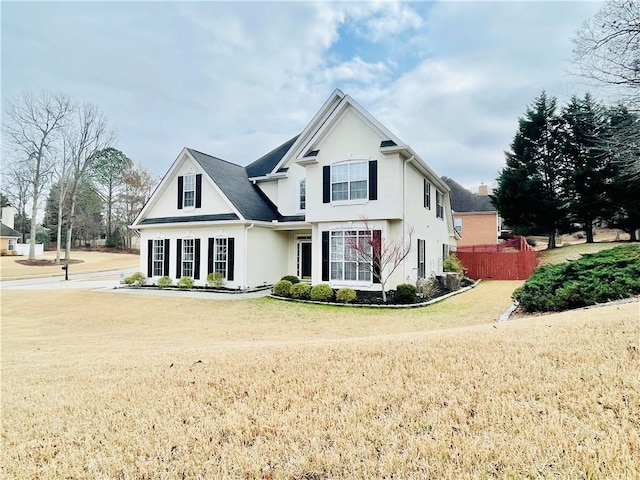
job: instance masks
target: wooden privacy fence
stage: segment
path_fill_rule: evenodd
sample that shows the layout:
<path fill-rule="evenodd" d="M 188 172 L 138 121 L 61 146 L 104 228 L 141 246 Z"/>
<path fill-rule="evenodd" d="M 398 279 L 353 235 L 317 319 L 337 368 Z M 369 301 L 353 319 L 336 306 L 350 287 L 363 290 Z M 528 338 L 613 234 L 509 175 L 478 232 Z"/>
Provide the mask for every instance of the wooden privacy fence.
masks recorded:
<path fill-rule="evenodd" d="M 457 248 L 456 255 L 467 271 L 467 276 L 473 279 L 523 280 L 529 277 L 537 265 L 536 252 L 529 246 L 524 237 L 516 237 L 506 242 L 495 245 L 481 245 L 462 247 Z"/>

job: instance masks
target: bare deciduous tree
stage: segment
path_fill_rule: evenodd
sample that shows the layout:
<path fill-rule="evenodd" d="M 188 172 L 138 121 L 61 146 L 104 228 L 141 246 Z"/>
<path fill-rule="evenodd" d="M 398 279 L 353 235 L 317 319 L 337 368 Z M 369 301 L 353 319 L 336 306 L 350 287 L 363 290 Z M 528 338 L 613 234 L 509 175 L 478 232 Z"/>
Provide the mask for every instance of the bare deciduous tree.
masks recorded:
<path fill-rule="evenodd" d="M 10 202 L 17 210 L 21 221 L 20 225 L 16 224 L 16 229 L 18 229 L 22 235 L 22 242 L 24 242 L 26 237 L 26 226 L 24 223 L 27 216 L 27 209 L 32 195 L 31 188 L 31 176 L 29 166 L 23 162 L 18 162 L 12 164 L 4 176 L 6 183 L 5 187 L 8 198 Z"/>
<path fill-rule="evenodd" d="M 580 75 L 606 85 L 626 88 L 630 95 L 630 99 L 637 105 L 640 99 L 640 4 L 637 0 L 613 0 L 605 3 L 598 13 L 590 20 L 585 22 L 574 38 L 573 60 L 577 67 Z"/>
<path fill-rule="evenodd" d="M 95 152 L 109 146 L 114 139 L 115 134 L 108 129 L 107 120 L 94 104 L 86 103 L 77 109 L 77 123 L 66 139 L 67 148 L 71 159 L 71 165 L 70 186 L 68 191 L 70 202 L 69 220 L 67 228 L 65 259 L 70 259 L 71 242 L 73 230 L 74 215 L 80 184 L 87 175 L 92 166 L 93 157 Z"/>
<path fill-rule="evenodd" d="M 120 200 L 117 204 L 117 214 L 118 222 L 126 232 L 124 235 L 125 244 L 125 248 L 132 248 L 132 243 L 133 231 L 127 229 L 127 226 L 131 225 L 146 203 L 150 198 L 154 190 L 159 182 L 159 178 L 151 173 L 148 169 L 139 164 L 133 168 L 129 169 L 123 179 L 125 185 L 124 190 L 120 196 Z"/>
<path fill-rule="evenodd" d="M 29 260 L 35 260 L 35 249 L 37 222 L 37 214 L 42 192 L 50 178 L 53 166 L 53 160 L 54 144 L 72 111 L 71 101 L 64 94 L 42 94 L 36 97 L 30 93 L 23 93 L 8 102 L 3 127 L 3 132 L 13 155 L 23 163 L 29 174 L 29 181 L 31 188 L 31 214 Z"/>
<path fill-rule="evenodd" d="M 380 231 L 371 228 L 367 219 L 362 219 L 364 224 L 364 229 L 358 228 L 357 230 L 368 232 L 365 236 L 347 237 L 347 245 L 355 252 L 359 262 L 371 265 L 373 277 L 380 282 L 382 291 L 383 302 L 387 303 L 386 288 L 386 284 L 388 280 L 395 271 L 402 263 L 411 251 L 412 239 L 414 230 L 412 226 L 405 233 L 402 238 L 391 239 L 383 238 Z"/>

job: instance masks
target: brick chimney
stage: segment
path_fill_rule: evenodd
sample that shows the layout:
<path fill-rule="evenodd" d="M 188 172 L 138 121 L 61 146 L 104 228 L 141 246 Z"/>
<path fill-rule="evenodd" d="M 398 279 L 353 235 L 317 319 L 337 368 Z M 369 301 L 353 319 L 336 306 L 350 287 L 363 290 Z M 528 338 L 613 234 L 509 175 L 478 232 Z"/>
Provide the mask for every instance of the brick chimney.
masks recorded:
<path fill-rule="evenodd" d="M 487 196 L 488 194 L 488 186 L 483 183 L 480 184 L 478 194 L 481 196 Z"/>

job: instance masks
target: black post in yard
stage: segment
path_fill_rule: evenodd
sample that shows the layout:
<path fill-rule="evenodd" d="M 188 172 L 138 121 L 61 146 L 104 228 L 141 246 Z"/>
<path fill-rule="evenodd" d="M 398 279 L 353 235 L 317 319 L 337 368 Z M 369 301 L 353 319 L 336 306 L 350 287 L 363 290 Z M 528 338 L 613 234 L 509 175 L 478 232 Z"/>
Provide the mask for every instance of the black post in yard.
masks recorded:
<path fill-rule="evenodd" d="M 66 264 L 62 266 L 62 270 L 66 271 L 65 272 L 65 280 L 68 280 L 68 269 L 69 265 L 67 262 Z"/>

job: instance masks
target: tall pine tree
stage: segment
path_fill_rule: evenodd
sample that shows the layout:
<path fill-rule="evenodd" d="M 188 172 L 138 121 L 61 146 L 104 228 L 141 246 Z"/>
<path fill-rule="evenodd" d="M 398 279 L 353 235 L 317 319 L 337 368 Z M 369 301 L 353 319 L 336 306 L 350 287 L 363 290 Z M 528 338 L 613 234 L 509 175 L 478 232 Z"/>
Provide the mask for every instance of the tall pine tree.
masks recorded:
<path fill-rule="evenodd" d="M 572 97 L 569 103 L 562 111 L 562 153 L 564 157 L 565 173 L 564 186 L 565 194 L 569 200 L 569 217 L 573 225 L 579 225 L 584 229 L 587 243 L 594 243 L 593 226 L 595 221 L 604 218 L 611 209 L 611 205 L 608 195 L 609 186 L 612 182 L 613 172 L 609 153 L 601 146 L 601 139 L 607 128 L 605 110 L 587 93 L 583 98 Z"/>
<path fill-rule="evenodd" d="M 557 113 L 557 101 L 555 97 L 548 97 L 544 90 L 526 110 L 524 117 L 519 119 L 519 127 L 511 146 L 511 151 L 506 152 L 506 166 L 500 173 L 491 199 L 506 224 L 521 234 L 541 233 L 548 236 L 548 248 L 556 248 L 555 238 L 557 233 L 568 229 L 567 214 L 567 201 L 563 194 L 563 162 L 561 148 L 561 140 L 560 119 Z"/>

